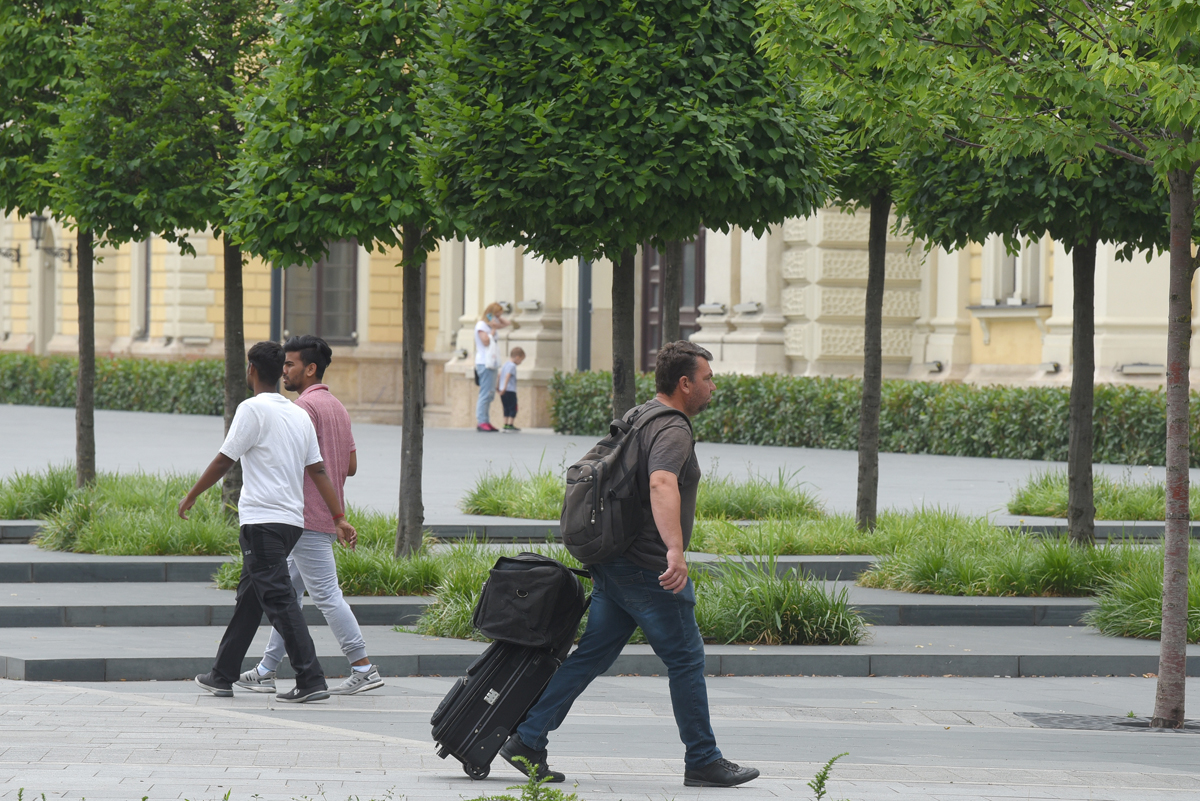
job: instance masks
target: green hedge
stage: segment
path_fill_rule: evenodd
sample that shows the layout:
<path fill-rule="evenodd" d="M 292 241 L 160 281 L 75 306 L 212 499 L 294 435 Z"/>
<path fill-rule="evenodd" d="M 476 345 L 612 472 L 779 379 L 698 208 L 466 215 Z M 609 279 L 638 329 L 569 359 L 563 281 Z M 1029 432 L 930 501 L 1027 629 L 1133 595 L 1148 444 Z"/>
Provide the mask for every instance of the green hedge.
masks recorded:
<path fill-rule="evenodd" d="M 1063 461 L 1067 460 L 1069 389 L 1053 387 L 1008 387 L 893 380 L 882 384 L 881 451 Z M 857 448 L 861 383 L 857 379 L 727 375 L 717 376 L 717 391 L 708 410 L 694 420 L 696 436 L 700 441 L 852 450 Z M 1095 386 L 1094 459 L 1101 464 L 1162 465 L 1165 461 L 1166 402 L 1163 390 L 1103 384 Z M 599 436 L 606 432 L 610 417 L 611 374 L 603 373 L 557 373 L 551 381 L 551 413 L 556 432 Z M 1200 395 L 1192 394 L 1192 466 L 1200 466 Z M 637 377 L 637 398 L 640 403 L 654 395 L 651 374 Z"/>
<path fill-rule="evenodd" d="M 117 359 L 97 358 L 96 364 L 95 406 L 100 409 L 214 415 L 223 414 L 224 365 L 221 360 L 169 361 L 149 359 Z M 78 360 L 69 356 L 39 357 L 23 354 L 0 354 L 0 404 L 70 407 L 75 406 Z"/>

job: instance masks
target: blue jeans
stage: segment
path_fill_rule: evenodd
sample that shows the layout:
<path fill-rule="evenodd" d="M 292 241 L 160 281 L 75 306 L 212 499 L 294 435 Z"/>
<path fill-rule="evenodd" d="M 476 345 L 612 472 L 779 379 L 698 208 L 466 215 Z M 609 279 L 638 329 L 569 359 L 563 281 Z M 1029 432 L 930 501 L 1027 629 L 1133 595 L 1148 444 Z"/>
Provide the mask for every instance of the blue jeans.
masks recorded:
<path fill-rule="evenodd" d="M 577 649 L 567 658 L 517 731 L 524 745 L 539 752 L 547 747 L 549 732 L 559 728 L 575 700 L 594 679 L 610 668 L 634 631 L 639 625 L 654 651 L 667 667 L 673 709 L 681 739 L 686 747 L 685 765 L 689 770 L 703 767 L 722 757 L 711 727 L 704 672 L 705 660 L 703 642 L 694 616 L 695 596 L 692 580 L 677 595 L 659 586 L 657 572 L 641 568 L 626 559 L 622 558 L 591 567 L 593 590 L 587 626 Z"/>
<path fill-rule="evenodd" d="M 497 379 L 497 370 L 487 368 L 481 365 L 476 365 L 475 370 L 479 380 L 479 391 L 476 409 L 477 424 L 490 423 L 490 406 L 494 398 Z"/>

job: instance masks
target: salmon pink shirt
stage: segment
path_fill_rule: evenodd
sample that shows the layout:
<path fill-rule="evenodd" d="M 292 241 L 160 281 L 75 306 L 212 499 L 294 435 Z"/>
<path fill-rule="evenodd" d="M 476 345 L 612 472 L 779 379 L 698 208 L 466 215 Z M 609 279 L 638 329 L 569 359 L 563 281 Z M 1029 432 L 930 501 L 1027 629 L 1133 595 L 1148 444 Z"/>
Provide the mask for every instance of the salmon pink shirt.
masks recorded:
<path fill-rule="evenodd" d="M 344 509 L 344 484 L 348 474 L 350 454 L 356 450 L 349 415 L 345 408 L 332 394 L 326 384 L 316 384 L 303 391 L 294 403 L 306 411 L 312 421 L 326 472 Z M 330 534 L 336 534 L 336 527 L 332 515 L 311 478 L 305 472 L 304 483 L 304 529 Z"/>

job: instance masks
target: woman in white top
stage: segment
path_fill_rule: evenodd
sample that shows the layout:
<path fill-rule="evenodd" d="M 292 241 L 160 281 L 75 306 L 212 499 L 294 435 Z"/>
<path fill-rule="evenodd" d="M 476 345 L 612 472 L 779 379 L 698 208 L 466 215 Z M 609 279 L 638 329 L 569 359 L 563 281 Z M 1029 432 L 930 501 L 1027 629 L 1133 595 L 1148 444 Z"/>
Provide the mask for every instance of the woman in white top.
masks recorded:
<path fill-rule="evenodd" d="M 476 410 L 477 431 L 492 432 L 499 431 L 490 422 L 490 406 L 494 398 L 498 370 L 500 366 L 500 351 L 496 336 L 496 331 L 508 325 L 501 315 L 503 310 L 500 304 L 493 302 L 486 307 L 474 330 L 476 383 L 480 386 Z"/>

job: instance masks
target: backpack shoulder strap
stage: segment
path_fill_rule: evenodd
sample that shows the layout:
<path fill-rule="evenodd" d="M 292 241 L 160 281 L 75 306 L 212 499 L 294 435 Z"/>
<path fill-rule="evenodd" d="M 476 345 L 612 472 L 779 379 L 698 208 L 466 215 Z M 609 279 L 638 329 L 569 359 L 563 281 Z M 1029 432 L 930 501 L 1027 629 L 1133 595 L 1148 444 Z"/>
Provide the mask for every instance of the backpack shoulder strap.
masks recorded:
<path fill-rule="evenodd" d="M 650 422 L 660 417 L 673 414 L 679 416 L 687 423 L 689 430 L 692 428 L 690 420 L 683 412 L 670 406 L 662 405 L 662 406 L 646 411 L 639 412 L 632 423 L 633 428 L 640 429 Z"/>
<path fill-rule="evenodd" d="M 665 405 L 646 411 L 643 404 L 633 409 L 626 415 L 626 419 L 614 419 L 610 424 L 610 433 L 614 436 L 643 428 L 646 424 L 659 417 L 671 414 L 678 415 L 684 419 L 688 426 L 689 430 L 693 430 L 690 419 L 681 411 Z"/>

